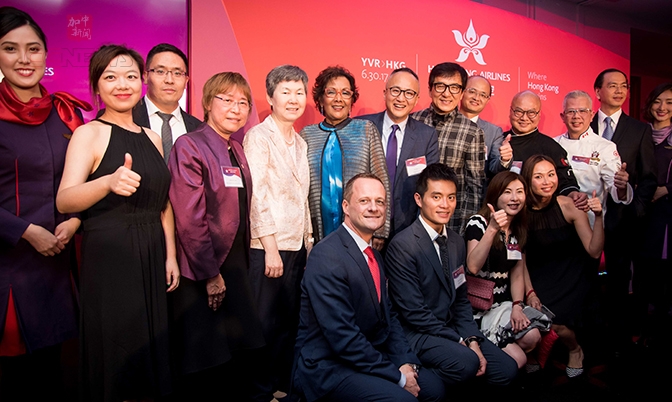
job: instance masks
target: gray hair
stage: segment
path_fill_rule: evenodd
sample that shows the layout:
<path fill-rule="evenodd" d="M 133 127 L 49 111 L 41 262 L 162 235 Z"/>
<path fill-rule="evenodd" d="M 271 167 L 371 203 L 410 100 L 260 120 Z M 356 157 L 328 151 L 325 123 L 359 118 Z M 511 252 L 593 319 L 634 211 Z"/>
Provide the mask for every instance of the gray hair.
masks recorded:
<path fill-rule="evenodd" d="M 272 97 L 277 86 L 279 84 L 284 81 L 299 81 L 303 82 L 305 91 L 307 91 L 308 79 L 306 72 L 297 66 L 289 65 L 282 65 L 274 68 L 269 72 L 266 78 L 266 89 L 268 96 Z"/>
<path fill-rule="evenodd" d="M 588 99 L 590 109 L 592 109 L 592 99 L 590 95 L 586 92 L 581 90 L 573 90 L 565 95 L 562 105 L 563 111 L 566 109 L 567 101 L 570 99 L 575 99 L 583 97 L 587 99 Z"/>

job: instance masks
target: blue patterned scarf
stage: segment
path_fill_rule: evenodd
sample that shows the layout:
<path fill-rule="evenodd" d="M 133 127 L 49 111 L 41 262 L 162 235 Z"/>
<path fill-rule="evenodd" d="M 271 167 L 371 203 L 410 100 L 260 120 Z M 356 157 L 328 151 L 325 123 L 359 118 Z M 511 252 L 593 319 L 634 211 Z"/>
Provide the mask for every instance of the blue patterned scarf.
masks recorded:
<path fill-rule="evenodd" d="M 341 205 L 343 197 L 343 178 L 342 155 L 341 147 L 338 137 L 336 127 L 328 127 L 324 123 L 320 123 L 319 128 L 330 133 L 327 139 L 322 156 L 321 206 L 324 235 L 325 236 L 337 229 L 340 225 L 342 221 L 341 215 L 342 209 Z"/>

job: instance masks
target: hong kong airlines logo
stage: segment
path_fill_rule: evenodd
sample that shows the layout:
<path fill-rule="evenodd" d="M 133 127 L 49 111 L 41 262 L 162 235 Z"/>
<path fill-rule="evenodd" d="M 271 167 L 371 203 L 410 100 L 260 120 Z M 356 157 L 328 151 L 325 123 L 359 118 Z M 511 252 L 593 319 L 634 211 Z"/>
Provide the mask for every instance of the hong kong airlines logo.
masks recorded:
<path fill-rule="evenodd" d="M 469 56 L 469 54 L 473 54 L 475 61 L 481 65 L 486 65 L 481 51 L 486 45 L 489 38 L 489 35 L 478 36 L 473 26 L 473 22 L 471 19 L 467 31 L 463 34 L 457 30 L 452 30 L 457 44 L 462 47 L 462 49 L 456 61 L 459 62 L 464 62 Z"/>

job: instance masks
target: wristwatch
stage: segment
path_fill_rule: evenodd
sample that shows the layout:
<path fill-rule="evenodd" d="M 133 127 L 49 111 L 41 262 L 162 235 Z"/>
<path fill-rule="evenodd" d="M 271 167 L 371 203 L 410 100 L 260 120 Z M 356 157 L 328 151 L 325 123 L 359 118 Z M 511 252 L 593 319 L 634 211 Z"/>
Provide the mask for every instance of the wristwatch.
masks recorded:
<path fill-rule="evenodd" d="M 420 366 L 421 365 L 411 363 L 407 363 L 414 371 L 417 374 L 419 370 Z"/>
<path fill-rule="evenodd" d="M 471 336 L 467 338 L 466 338 L 464 342 L 469 347 L 472 342 L 476 342 L 480 345 L 483 340 L 479 337 L 475 336 Z"/>

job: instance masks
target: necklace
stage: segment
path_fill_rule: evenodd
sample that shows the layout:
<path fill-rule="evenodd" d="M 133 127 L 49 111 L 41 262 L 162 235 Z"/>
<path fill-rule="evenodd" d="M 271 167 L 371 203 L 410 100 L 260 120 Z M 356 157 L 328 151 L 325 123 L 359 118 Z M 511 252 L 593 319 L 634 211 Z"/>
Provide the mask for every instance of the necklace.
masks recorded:
<path fill-rule="evenodd" d="M 287 141 L 283 135 L 283 141 L 289 146 L 290 146 L 294 145 L 295 139 L 292 135 L 292 137 L 291 141 Z"/>

